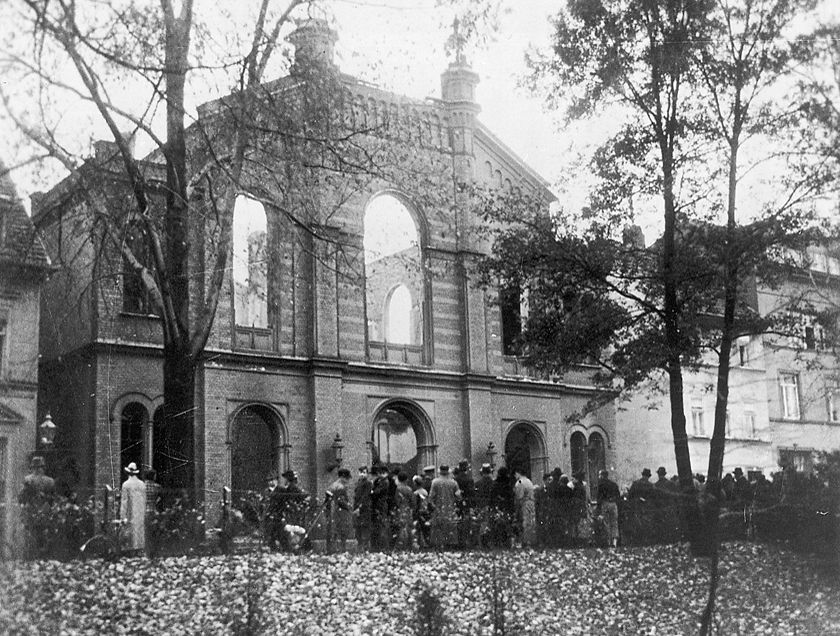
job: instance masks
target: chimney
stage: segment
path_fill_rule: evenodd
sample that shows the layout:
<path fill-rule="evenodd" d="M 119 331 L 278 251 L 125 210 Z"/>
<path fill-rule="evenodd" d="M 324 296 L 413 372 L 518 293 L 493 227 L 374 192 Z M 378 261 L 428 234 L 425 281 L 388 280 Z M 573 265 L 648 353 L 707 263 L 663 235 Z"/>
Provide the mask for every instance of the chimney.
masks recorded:
<path fill-rule="evenodd" d="M 310 19 L 302 24 L 288 36 L 288 40 L 295 48 L 295 53 L 292 72 L 316 65 L 334 65 L 334 52 L 335 44 L 338 38 L 336 31 L 330 28 L 326 20 L 320 19 Z"/>

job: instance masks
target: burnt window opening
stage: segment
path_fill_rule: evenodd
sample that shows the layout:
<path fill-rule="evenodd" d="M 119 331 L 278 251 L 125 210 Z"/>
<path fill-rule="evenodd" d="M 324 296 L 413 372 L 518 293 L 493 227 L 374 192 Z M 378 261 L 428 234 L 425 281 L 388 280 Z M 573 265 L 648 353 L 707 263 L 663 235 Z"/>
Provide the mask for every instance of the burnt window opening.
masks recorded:
<path fill-rule="evenodd" d="M 264 329 L 269 327 L 268 314 L 268 265 L 267 242 L 267 219 L 264 206 L 259 201 L 243 195 L 238 195 L 235 202 L 233 224 L 233 261 L 234 311 L 235 325 L 240 326 Z"/>
<path fill-rule="evenodd" d="M 150 315 L 156 313 L 151 295 L 143 282 L 141 273 L 137 271 L 129 259 L 123 256 L 123 311 L 129 313 Z M 146 268 L 151 270 L 152 262 L 151 253 L 148 245 L 147 234 L 139 223 L 134 223 L 128 228 L 124 242 L 138 263 Z"/>
<path fill-rule="evenodd" d="M 501 289 L 500 296 L 501 323 L 502 329 L 502 344 L 503 354 L 508 356 L 521 355 L 522 349 L 521 337 L 524 323 L 528 316 L 528 305 L 527 290 L 523 291 L 518 283 L 513 283 Z"/>

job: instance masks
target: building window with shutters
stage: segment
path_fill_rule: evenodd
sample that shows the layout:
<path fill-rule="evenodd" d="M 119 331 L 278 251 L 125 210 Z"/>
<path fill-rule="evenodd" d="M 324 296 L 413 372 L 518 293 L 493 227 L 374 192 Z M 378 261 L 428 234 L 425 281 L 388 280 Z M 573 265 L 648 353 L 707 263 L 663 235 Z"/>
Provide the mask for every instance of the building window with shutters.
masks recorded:
<path fill-rule="evenodd" d="M 793 420 L 800 419 L 800 403 L 799 398 L 798 375 L 790 373 L 782 373 L 780 376 L 780 387 L 783 418 Z"/>

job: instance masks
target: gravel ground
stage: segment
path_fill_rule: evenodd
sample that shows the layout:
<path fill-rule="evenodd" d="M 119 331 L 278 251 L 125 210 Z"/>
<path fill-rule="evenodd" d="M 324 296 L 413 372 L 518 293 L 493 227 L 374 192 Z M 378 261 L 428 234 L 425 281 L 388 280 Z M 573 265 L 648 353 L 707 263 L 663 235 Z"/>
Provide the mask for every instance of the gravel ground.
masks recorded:
<path fill-rule="evenodd" d="M 408 553 L 353 555 L 306 555 L 258 554 L 230 557 L 172 558 L 158 560 L 124 559 L 117 564 L 44 562 L 7 565 L 0 573 L 0 632 L 18 634 L 252 634 L 256 633 L 289 634 L 410 635 L 418 632 L 418 601 L 422 589 L 429 589 L 439 598 L 444 622 L 442 634 L 493 634 L 494 617 L 504 616 L 506 634 L 694 634 L 705 599 L 708 561 L 690 559 L 684 546 L 659 546 L 629 549 L 486 553 Z M 840 634 L 840 586 L 827 575 L 819 561 L 769 546 L 733 542 L 723 547 L 718 634 Z"/>

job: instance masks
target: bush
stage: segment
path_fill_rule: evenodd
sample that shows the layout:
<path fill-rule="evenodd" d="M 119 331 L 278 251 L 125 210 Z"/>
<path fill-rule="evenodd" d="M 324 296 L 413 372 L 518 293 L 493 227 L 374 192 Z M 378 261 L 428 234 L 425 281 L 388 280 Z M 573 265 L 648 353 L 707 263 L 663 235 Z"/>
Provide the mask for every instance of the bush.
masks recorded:
<path fill-rule="evenodd" d="M 78 502 L 75 497 L 66 498 L 60 497 L 48 501 L 42 500 L 22 505 L 22 517 L 24 534 L 25 558 L 32 559 L 48 559 L 67 560 L 77 557 L 82 544 L 97 532 L 96 519 L 101 512 L 101 505 L 92 498 Z"/>
<path fill-rule="evenodd" d="M 148 525 L 149 533 L 147 540 L 150 552 L 153 556 L 163 556 L 185 554 L 191 553 L 201 546 L 204 539 L 205 521 L 202 511 L 190 505 L 186 499 L 181 498 L 176 500 L 172 506 L 162 511 L 155 511 Z"/>

